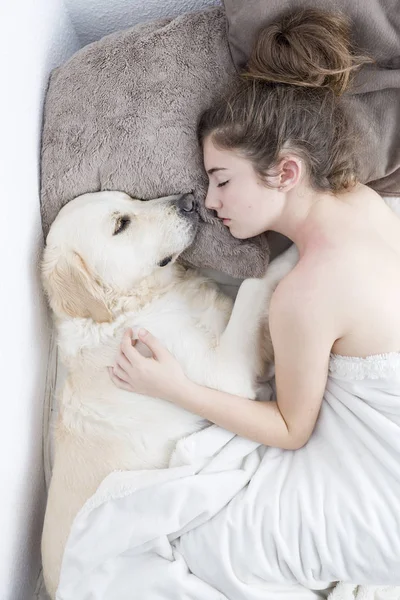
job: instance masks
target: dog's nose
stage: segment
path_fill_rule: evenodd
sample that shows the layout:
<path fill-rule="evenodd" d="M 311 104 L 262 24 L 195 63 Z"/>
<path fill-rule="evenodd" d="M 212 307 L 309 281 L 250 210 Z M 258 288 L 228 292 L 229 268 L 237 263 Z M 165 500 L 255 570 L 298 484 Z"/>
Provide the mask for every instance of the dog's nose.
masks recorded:
<path fill-rule="evenodd" d="M 189 193 L 185 194 L 184 194 L 178 199 L 177 204 L 178 208 L 180 212 L 189 213 L 193 212 L 195 209 L 195 203 L 194 199 L 193 194 Z"/>

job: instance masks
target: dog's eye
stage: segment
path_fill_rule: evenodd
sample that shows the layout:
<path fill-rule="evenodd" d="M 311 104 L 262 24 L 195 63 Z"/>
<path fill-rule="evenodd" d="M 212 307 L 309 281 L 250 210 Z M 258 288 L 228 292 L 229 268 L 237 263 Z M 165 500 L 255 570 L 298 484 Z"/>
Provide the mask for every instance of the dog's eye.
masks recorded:
<path fill-rule="evenodd" d="M 122 216 L 117 219 L 116 223 L 116 227 L 114 231 L 113 235 L 116 235 L 124 231 L 129 225 L 132 219 L 128 216 Z"/>

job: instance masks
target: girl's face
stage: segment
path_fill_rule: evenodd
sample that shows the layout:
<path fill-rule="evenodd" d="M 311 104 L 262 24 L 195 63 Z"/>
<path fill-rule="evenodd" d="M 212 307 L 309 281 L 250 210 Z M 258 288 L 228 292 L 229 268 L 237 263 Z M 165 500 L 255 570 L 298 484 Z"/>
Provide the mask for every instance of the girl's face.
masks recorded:
<path fill-rule="evenodd" d="M 209 136 L 204 142 L 203 152 L 205 169 L 209 176 L 209 185 L 205 203 L 206 207 L 216 211 L 223 224 L 227 226 L 234 237 L 241 239 L 251 238 L 270 229 L 281 208 L 281 201 L 278 189 L 271 189 L 262 184 L 250 161 L 241 157 L 233 151 L 219 149 L 214 146 Z"/>

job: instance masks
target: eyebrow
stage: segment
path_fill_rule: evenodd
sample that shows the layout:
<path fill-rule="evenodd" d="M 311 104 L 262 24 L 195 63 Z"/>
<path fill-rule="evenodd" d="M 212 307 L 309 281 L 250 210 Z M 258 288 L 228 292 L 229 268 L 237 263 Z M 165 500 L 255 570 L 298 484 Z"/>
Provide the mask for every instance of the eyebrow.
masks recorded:
<path fill-rule="evenodd" d="M 219 168 L 215 167 L 217 168 L 212 168 L 207 171 L 208 174 L 210 175 L 217 171 L 226 170 L 228 169 L 224 168 Z"/>

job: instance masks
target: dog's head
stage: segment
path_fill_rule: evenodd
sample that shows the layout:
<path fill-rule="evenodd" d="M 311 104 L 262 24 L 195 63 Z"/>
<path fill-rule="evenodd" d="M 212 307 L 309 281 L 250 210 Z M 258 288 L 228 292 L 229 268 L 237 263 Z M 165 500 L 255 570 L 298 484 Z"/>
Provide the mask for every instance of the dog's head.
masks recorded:
<path fill-rule="evenodd" d="M 82 195 L 69 202 L 59 213 L 52 226 L 47 237 L 42 266 L 42 279 L 52 308 L 57 316 L 91 318 L 97 322 L 112 321 L 109 299 L 114 294 L 129 295 L 141 281 L 173 262 L 193 241 L 198 223 L 198 218 L 191 193 L 144 202 L 132 199 L 123 192 L 106 191 Z"/>

